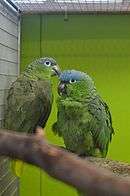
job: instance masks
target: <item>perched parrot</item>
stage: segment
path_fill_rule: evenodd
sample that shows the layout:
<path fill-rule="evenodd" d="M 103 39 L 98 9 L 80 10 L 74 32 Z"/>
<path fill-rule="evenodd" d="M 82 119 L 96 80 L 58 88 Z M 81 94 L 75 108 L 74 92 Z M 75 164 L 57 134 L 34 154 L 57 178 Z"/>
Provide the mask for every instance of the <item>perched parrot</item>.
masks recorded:
<path fill-rule="evenodd" d="M 36 60 L 29 65 L 27 67 L 23 73 L 18 77 L 16 81 L 12 84 L 10 89 L 8 93 L 7 102 L 7 106 L 5 114 L 5 119 L 4 128 L 12 130 L 21 132 L 34 133 L 35 131 L 36 126 L 40 126 L 44 128 L 50 114 L 53 100 L 52 90 L 51 83 L 51 76 L 53 75 L 57 75 L 59 72 L 59 67 L 56 62 L 53 58 L 45 57 L 46 58 L 41 58 Z M 17 176 L 21 176 L 23 167 L 23 162 L 16 160 L 18 161 L 14 161 L 13 165 L 13 169 L 15 173 Z"/>
<path fill-rule="evenodd" d="M 77 154 L 80 156 L 87 156 L 106 157 L 108 151 L 108 147 L 114 133 L 111 116 L 109 109 L 106 103 L 102 99 L 99 95 L 92 79 L 89 75 L 83 72 L 78 71 L 74 70 L 66 70 L 61 73 L 59 77 L 60 82 L 58 88 L 59 97 L 57 100 L 58 111 L 57 116 L 57 122 L 53 125 L 53 129 L 54 133 L 62 137 L 67 150 Z"/>

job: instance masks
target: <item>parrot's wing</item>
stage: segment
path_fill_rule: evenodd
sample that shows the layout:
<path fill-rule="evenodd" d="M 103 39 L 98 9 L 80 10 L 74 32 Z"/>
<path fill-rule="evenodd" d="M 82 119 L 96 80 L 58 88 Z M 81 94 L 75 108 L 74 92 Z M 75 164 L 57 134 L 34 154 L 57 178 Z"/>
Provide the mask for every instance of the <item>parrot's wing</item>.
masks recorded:
<path fill-rule="evenodd" d="M 91 100 L 89 104 L 89 111 L 92 117 L 91 121 L 90 122 L 90 127 L 94 140 L 95 147 L 99 148 L 101 152 L 103 157 L 105 157 L 107 153 L 109 144 L 112 138 L 112 135 L 114 132 L 112 125 L 112 120 L 110 112 L 108 107 L 106 103 L 98 96 L 97 97 Z"/>
<path fill-rule="evenodd" d="M 9 91 L 9 92 L 7 100 L 7 109 L 5 115 L 5 128 L 6 128 L 17 131 L 25 132 L 25 131 L 30 133 L 34 130 L 37 125 L 44 127 L 51 111 L 52 101 L 52 96 L 48 96 L 48 94 L 46 94 L 46 90 L 44 87 L 44 83 L 41 85 L 40 83 L 40 89 L 38 84 L 32 83 L 34 84 L 28 82 L 24 84 L 19 82 L 16 82 L 12 87 Z M 32 84 L 31 88 L 27 87 Z"/>
<path fill-rule="evenodd" d="M 45 93 L 44 96 L 44 105 L 43 102 L 43 98 L 40 93 L 39 99 L 41 96 L 41 99 L 40 99 L 42 103 L 41 107 L 42 106 L 43 107 L 41 113 L 39 114 L 41 114 L 37 122 L 36 123 L 35 127 L 34 128 L 34 132 L 37 125 L 38 126 L 39 126 L 44 128 L 51 112 L 52 104 L 52 100 L 48 99 L 49 98 L 45 96 Z"/>
<path fill-rule="evenodd" d="M 110 142 L 112 139 L 112 135 L 114 134 L 114 130 L 112 126 L 112 117 L 108 106 L 103 100 L 102 103 L 104 106 L 106 113 L 107 117 L 106 118 L 107 120 L 106 121 L 108 126 L 110 130 Z"/>

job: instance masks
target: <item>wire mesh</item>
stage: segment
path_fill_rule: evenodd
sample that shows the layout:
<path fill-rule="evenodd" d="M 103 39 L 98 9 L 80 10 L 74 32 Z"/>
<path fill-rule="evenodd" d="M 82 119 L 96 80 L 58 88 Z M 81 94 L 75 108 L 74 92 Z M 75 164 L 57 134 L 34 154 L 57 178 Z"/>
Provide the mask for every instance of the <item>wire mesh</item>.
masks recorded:
<path fill-rule="evenodd" d="M 129 12 L 130 10 L 130 0 L 12 0 L 12 2 L 23 12 L 27 12 L 25 13 L 32 12 L 64 12 L 66 9 L 67 11 L 68 12 L 101 12 Z"/>

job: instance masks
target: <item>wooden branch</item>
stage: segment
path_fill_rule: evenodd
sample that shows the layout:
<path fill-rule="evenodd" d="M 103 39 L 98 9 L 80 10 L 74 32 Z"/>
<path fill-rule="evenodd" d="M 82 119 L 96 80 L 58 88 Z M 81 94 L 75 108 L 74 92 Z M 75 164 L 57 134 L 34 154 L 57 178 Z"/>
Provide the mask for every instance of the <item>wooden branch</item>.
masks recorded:
<path fill-rule="evenodd" d="M 116 173 L 120 175 L 121 174 L 127 173 L 129 177 L 130 171 L 130 166 L 127 164 L 123 164 L 123 168 L 121 163 L 113 161 L 110 161 L 103 159 L 88 158 L 88 160 L 84 160 L 80 158 L 75 155 L 53 145 L 47 143 L 42 134 L 42 130 L 39 128 L 37 131 L 37 135 L 30 135 L 20 134 L 3 130 L 0 131 L 0 155 L 23 160 L 28 163 L 35 165 L 41 168 L 46 171 L 49 175 L 66 183 L 76 188 L 84 193 L 84 195 L 98 196 L 130 196 L 130 180 L 124 177 L 118 177 L 112 174 L 113 173 L 105 169 L 101 169 L 102 166 L 109 165 L 109 170 L 115 171 L 116 167 Z M 100 166 L 100 168 L 93 165 L 90 161 L 95 163 Z"/>
<path fill-rule="evenodd" d="M 89 157 L 85 159 L 88 161 L 89 161 L 95 165 L 95 166 L 106 169 L 114 173 L 114 175 L 122 177 L 128 177 L 126 178 L 130 179 L 130 164 L 121 162 L 120 161 L 112 160 L 104 158 L 97 158 L 93 157 Z"/>

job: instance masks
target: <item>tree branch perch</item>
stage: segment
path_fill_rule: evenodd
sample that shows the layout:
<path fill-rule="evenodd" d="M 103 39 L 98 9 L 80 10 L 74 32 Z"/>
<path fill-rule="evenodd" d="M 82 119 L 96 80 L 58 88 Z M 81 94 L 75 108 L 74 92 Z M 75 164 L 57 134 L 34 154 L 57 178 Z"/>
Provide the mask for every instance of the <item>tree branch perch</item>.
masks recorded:
<path fill-rule="evenodd" d="M 81 191 L 86 195 L 97 196 L 130 196 L 130 179 L 122 176 L 130 177 L 130 165 L 121 163 L 120 162 L 103 159 L 95 158 L 88 158 L 84 160 L 71 153 L 68 152 L 56 146 L 49 144 L 43 137 L 42 133 L 42 129 L 39 128 L 36 135 L 28 135 L 11 132 L 3 130 L 0 130 L 0 156 L 7 156 L 11 158 L 18 159 L 22 160 L 26 162 L 37 166 L 41 168 L 45 171 L 51 176 L 68 184 L 76 188 Z M 117 174 L 118 176 L 115 175 L 111 172 L 105 169 L 101 169 L 101 167 L 107 168 Z"/>

